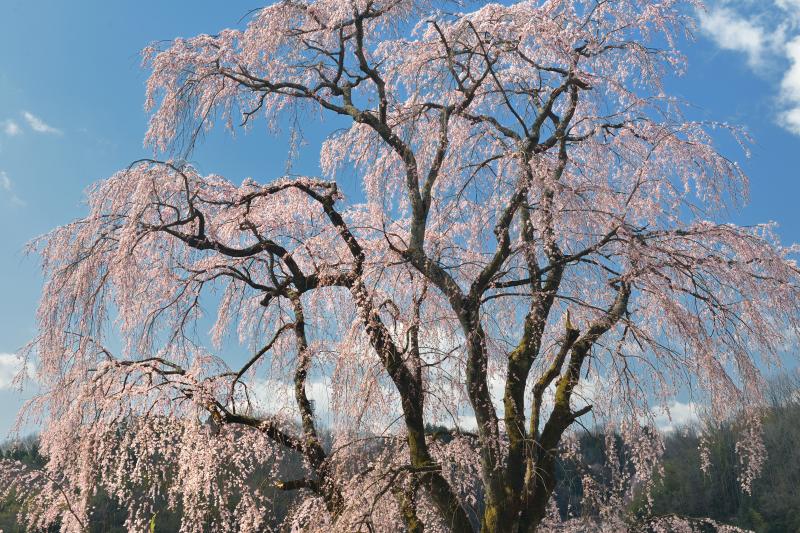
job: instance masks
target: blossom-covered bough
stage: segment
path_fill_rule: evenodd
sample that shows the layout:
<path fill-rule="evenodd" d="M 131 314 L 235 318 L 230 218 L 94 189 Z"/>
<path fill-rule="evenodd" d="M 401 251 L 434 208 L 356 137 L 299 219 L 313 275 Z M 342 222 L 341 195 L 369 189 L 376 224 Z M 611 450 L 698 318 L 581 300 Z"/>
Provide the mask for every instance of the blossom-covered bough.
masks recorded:
<path fill-rule="evenodd" d="M 763 372 L 795 341 L 800 323 L 800 272 L 769 226 L 743 227 L 712 221 L 747 196 L 746 176 L 712 147 L 709 130 L 733 128 L 684 120 L 679 102 L 663 94 L 661 79 L 683 67 L 673 43 L 691 28 L 690 15 L 702 5 L 672 0 L 544 0 L 461 6 L 417 0 L 284 0 L 255 12 L 246 28 L 180 40 L 147 50 L 149 107 L 153 112 L 146 139 L 159 153 L 190 149 L 215 119 L 249 128 L 262 116 L 275 125 L 287 114 L 309 121 L 339 116 L 350 124 L 326 138 L 319 157 L 324 178 L 264 176 L 238 185 L 218 175 L 203 175 L 182 159 L 138 161 L 90 190 L 88 215 L 37 240 L 46 278 L 39 314 L 39 335 L 30 348 L 43 392 L 26 410 L 43 416 L 42 446 L 49 463 L 42 473 L 4 466 L 4 479 L 13 478 L 31 528 L 59 522 L 63 531 L 83 531 L 90 520 L 92 491 L 99 485 L 128 509 L 130 530 L 145 530 L 160 504 L 182 509 L 183 531 L 262 531 L 269 523 L 269 487 L 298 493 L 286 526 L 299 531 L 531 531 L 582 526 L 556 525 L 552 509 L 556 459 L 572 425 L 604 424 L 621 434 L 633 459 L 628 486 L 646 487 L 657 469 L 660 446 L 654 416 L 680 393 L 689 393 L 720 417 L 759 405 Z M 740 444 L 742 484 L 747 488 L 763 458 L 754 414 L 752 438 Z M 353 171 L 363 182 L 363 194 L 346 202 L 336 178 Z M 594 493 L 586 486 L 609 524 L 624 502 Z M 286 456 L 301 457 L 306 475 L 287 480 L 279 467 Z M 211 344 L 203 341 L 202 303 L 216 310 Z M 331 397 L 324 411 L 309 390 L 322 383 Z M 685 522 L 673 517 L 651 527 L 667 530 Z M 232 353 L 253 346 L 248 357 Z"/>

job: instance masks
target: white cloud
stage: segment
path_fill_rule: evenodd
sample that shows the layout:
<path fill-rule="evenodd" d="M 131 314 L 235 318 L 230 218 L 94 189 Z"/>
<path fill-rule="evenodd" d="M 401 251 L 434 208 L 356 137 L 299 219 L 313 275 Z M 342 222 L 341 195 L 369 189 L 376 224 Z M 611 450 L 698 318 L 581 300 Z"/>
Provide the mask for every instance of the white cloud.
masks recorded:
<path fill-rule="evenodd" d="M 15 378 L 23 369 L 24 362 L 18 355 L 9 353 L 0 353 L 0 390 L 12 388 Z"/>
<path fill-rule="evenodd" d="M 759 66 L 762 62 L 767 42 L 764 29 L 754 24 L 726 7 L 717 7 L 706 13 L 701 13 L 700 17 L 701 27 L 716 43 L 720 47 L 726 50 L 736 51 L 745 53 L 748 58 L 748 64 L 752 67 Z"/>
<path fill-rule="evenodd" d="M 64 132 L 46 123 L 38 117 L 27 111 L 23 111 L 22 115 L 25 120 L 31 129 L 37 132 L 42 133 L 60 135 Z"/>
<path fill-rule="evenodd" d="M 791 64 L 784 76 L 781 82 L 781 97 L 786 107 L 779 118 L 782 125 L 794 133 L 800 135 L 800 36 L 797 36 L 785 45 L 785 53 Z"/>
<path fill-rule="evenodd" d="M 17 123 L 14 120 L 8 119 L 2 123 L 3 130 L 6 135 L 11 136 L 15 136 L 21 133 L 21 129 Z"/>
<path fill-rule="evenodd" d="M 800 135 L 800 107 L 794 107 L 786 110 L 781 113 L 779 119 L 781 125 L 793 133 Z"/>
<path fill-rule="evenodd" d="M 675 400 L 668 408 L 660 408 L 654 409 L 655 419 L 656 426 L 662 431 L 667 432 L 671 432 L 678 428 L 692 424 L 699 420 L 698 407 L 694 402 L 683 403 Z"/>
<path fill-rule="evenodd" d="M 701 28 L 720 48 L 746 54 L 748 66 L 761 75 L 769 77 L 774 75 L 774 65 L 781 65 L 779 90 L 777 94 L 778 108 L 775 114 L 777 123 L 792 133 L 800 135 L 800 0 L 733 1 L 729 0 L 719 0 L 707 13 L 700 13 Z"/>
<path fill-rule="evenodd" d="M 284 413 L 294 413 L 296 409 L 294 390 L 294 384 L 272 379 L 259 379 L 252 380 L 248 388 L 252 405 L 257 410 L 273 414 Z M 321 381 L 308 381 L 305 386 L 308 397 L 312 402 L 316 414 L 323 419 L 330 419 L 332 415 L 331 411 L 330 388 L 327 384 Z"/>

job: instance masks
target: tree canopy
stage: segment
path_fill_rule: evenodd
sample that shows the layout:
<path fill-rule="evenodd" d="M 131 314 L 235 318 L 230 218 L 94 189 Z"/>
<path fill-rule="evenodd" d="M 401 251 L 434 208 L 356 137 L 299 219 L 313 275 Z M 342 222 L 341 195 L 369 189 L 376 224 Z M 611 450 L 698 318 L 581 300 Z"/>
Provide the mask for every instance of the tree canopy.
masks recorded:
<path fill-rule="evenodd" d="M 697 2 L 557 0 L 456 4 L 409 0 L 283 0 L 254 12 L 246 26 L 146 48 L 150 126 L 145 138 L 157 155 L 130 165 L 88 191 L 88 214 L 36 240 L 46 280 L 38 314 L 39 334 L 29 348 L 43 392 L 26 409 L 45 417 L 40 446 L 48 464 L 19 484 L 31 528 L 60 522 L 62 531 L 85 530 L 92 492 L 99 486 L 125 505 L 131 531 L 147 530 L 158 498 L 183 509 L 181 531 L 262 531 L 269 493 L 253 476 L 272 467 L 274 486 L 305 495 L 286 520 L 297 531 L 537 531 L 551 516 L 557 456 L 569 427 L 590 417 L 619 431 L 635 465 L 633 483 L 650 484 L 663 446 L 654 419 L 679 393 L 689 392 L 718 418 L 749 409 L 763 401 L 763 373 L 800 334 L 800 273 L 792 257 L 798 248 L 781 246 L 769 225 L 742 227 L 724 221 L 727 211 L 747 199 L 747 179 L 738 165 L 713 148 L 712 129 L 744 135 L 734 127 L 687 120 L 681 102 L 663 93 L 663 80 L 685 68 L 677 43 L 690 31 Z M 349 120 L 348 128 L 330 133 L 318 154 L 322 176 L 263 175 L 240 183 L 186 164 L 202 133 L 220 120 L 233 130 L 279 123 L 287 115 L 313 121 L 335 116 Z M 757 416 L 735 448 L 743 460 L 738 480 L 748 490 L 764 459 Z M 321 442 L 319 413 L 309 394 L 310 381 L 323 382 L 330 393 L 332 443 Z M 302 457 L 305 475 L 285 480 L 274 467 L 286 453 Z M 360 177 L 364 193 L 347 199 L 338 180 L 346 170 Z M 289 395 L 283 409 L 267 409 L 254 399 L 265 382 L 271 396 Z M 208 344 L 198 332 L 205 308 L 215 317 Z M 251 353 L 234 366 L 228 340 Z M 448 438 L 425 431 L 426 424 L 444 425 Z"/>

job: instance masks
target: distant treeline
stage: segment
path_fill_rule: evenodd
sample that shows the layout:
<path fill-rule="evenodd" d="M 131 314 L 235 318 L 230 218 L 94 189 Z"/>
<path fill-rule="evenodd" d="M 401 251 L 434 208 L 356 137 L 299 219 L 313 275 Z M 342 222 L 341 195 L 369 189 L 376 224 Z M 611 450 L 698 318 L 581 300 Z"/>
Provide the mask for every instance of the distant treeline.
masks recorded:
<path fill-rule="evenodd" d="M 699 432 L 694 426 L 686 432 L 676 432 L 667 438 L 664 462 L 665 475 L 662 483 L 656 485 L 653 511 L 658 514 L 674 513 L 697 517 L 703 516 L 761 533 L 800 533 L 800 373 L 795 372 L 772 380 L 766 394 L 768 405 L 763 418 L 764 442 L 767 452 L 767 459 L 760 477 L 753 483 L 752 496 L 746 495 L 740 488 L 737 478 L 739 462 L 735 452 L 735 443 L 740 439 L 742 427 L 735 421 L 704 428 L 704 433 L 709 436 L 711 468 L 706 476 L 700 469 Z"/>
<path fill-rule="evenodd" d="M 738 420 L 714 424 L 697 425 L 681 428 L 667 435 L 663 463 L 664 474 L 655 485 L 652 508 L 646 510 L 643 494 L 629 499 L 629 515 L 677 515 L 687 517 L 705 517 L 760 533 L 800 533 L 800 373 L 773 379 L 767 392 L 768 404 L 763 413 L 764 440 L 768 456 L 762 474 L 753 485 L 752 496 L 743 492 L 737 479 L 740 466 L 735 450 L 736 444 L 742 434 L 742 428 Z M 556 496 L 559 509 L 563 515 L 581 513 L 582 486 L 580 473 L 589 470 L 602 473 L 606 465 L 606 434 L 586 432 L 580 439 L 582 464 L 562 460 L 558 473 L 560 480 Z M 115 533 L 124 531 L 125 514 L 110 496 L 100 493 L 95 496 L 91 527 L 91 533 Z M 0 447 L 0 457 L 19 460 L 33 467 L 41 466 L 44 460 L 38 451 L 38 440 L 32 436 L 17 442 Z M 5 533 L 24 533 L 25 529 L 16 523 L 16 517 L 20 510 L 18 504 L 11 499 L 0 503 L 0 529 Z M 179 530 L 180 509 L 168 510 L 165 504 L 154 520 L 155 531 L 167 533 Z M 275 527 L 285 517 L 292 505 L 292 494 L 276 490 L 272 512 Z M 706 435 L 712 467 L 706 475 L 700 468 L 700 434 Z M 301 473 L 301 462 L 288 456 L 281 468 L 288 478 Z M 444 428 L 430 427 L 429 431 L 440 438 L 449 431 Z M 620 459 L 624 461 L 624 447 L 619 446 Z M 263 488 L 265 479 L 253 480 Z M 604 482 L 602 474 L 596 478 Z"/>

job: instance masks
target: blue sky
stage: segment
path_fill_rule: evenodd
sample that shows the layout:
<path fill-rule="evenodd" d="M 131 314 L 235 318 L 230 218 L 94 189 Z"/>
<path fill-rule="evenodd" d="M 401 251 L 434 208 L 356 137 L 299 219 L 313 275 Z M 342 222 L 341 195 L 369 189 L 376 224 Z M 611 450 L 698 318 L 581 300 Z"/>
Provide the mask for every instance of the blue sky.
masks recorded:
<path fill-rule="evenodd" d="M 216 31 L 235 25 L 255 4 L 239 0 L 102 1 L 98 0 L 0 0 L 0 147 L 0 357 L 0 438 L 7 433 L 23 395 L 9 387 L 9 376 L 15 364 L 11 355 L 34 335 L 36 303 L 42 286 L 35 257 L 24 256 L 24 244 L 34 237 L 83 214 L 82 199 L 86 187 L 150 152 L 141 146 L 147 118 L 143 110 L 145 72 L 141 69 L 139 51 L 150 42 Z M 737 0 L 712 5 L 694 42 L 684 45 L 690 68 L 683 78 L 669 80 L 668 91 L 693 103 L 689 113 L 698 118 L 747 125 L 755 141 L 749 161 L 725 134 L 720 133 L 720 148 L 730 157 L 741 160 L 751 179 L 751 201 L 742 211 L 730 213 L 730 220 L 745 224 L 776 220 L 784 243 L 800 242 L 800 36 L 800 0 Z M 258 124 L 249 134 L 239 133 L 235 140 L 225 133 L 212 133 L 191 158 L 203 173 L 216 172 L 237 180 L 249 176 L 265 180 L 280 175 L 285 169 L 287 141 L 267 135 L 265 124 Z M 310 128 L 308 154 L 293 167 L 296 172 L 316 173 L 315 147 L 322 131 Z"/>

